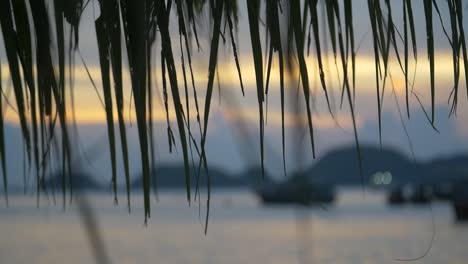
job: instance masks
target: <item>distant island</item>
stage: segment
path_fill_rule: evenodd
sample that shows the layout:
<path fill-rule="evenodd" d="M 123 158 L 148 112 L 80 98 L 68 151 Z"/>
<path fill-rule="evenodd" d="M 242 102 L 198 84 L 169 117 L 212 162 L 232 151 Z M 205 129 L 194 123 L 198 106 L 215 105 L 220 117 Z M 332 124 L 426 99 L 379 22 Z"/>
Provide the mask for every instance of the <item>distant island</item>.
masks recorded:
<path fill-rule="evenodd" d="M 354 146 L 332 150 L 319 160 L 305 172 L 312 182 L 334 185 L 341 185 L 350 186 L 371 183 L 371 177 L 377 173 L 390 173 L 392 177 L 392 185 L 411 184 L 417 184 L 423 182 L 429 184 L 440 184 L 449 181 L 460 181 L 468 178 L 468 154 L 459 155 L 455 155 L 451 157 L 438 158 L 424 162 L 414 161 L 414 162 L 397 150 L 389 148 L 381 148 L 374 146 L 361 146 L 362 170 L 362 174 L 359 173 L 359 166 L 357 152 Z"/>
<path fill-rule="evenodd" d="M 239 175 L 233 175 L 219 168 L 213 167 L 209 167 L 209 172 L 211 187 L 218 188 L 237 188 L 254 187 L 265 182 L 270 182 L 271 178 L 267 173 L 263 179 L 262 177 L 260 168 L 251 168 L 247 170 Z M 153 174 L 151 176 L 151 185 L 155 188 L 168 188 L 172 189 L 179 188 L 186 188 L 185 171 L 183 164 L 179 165 L 163 165 L 155 169 Z M 200 187 L 201 188 L 206 188 L 207 184 L 207 175 L 202 169 L 199 177 L 197 177 L 198 171 L 191 167 L 191 175 L 190 184 L 192 188 Z M 133 190 L 141 191 L 143 184 L 143 178 L 141 174 L 130 184 Z"/>
<path fill-rule="evenodd" d="M 101 191 L 105 189 L 103 186 L 96 181 L 91 174 L 84 171 L 77 170 L 73 172 L 65 178 L 65 185 L 68 191 L 70 184 L 70 179 L 72 180 L 73 190 L 77 192 L 86 191 Z M 55 172 L 45 179 L 44 183 L 46 190 L 52 188 L 55 190 L 61 190 L 63 185 L 64 178 L 62 172 Z"/>
<path fill-rule="evenodd" d="M 280 180 L 284 182 L 293 181 L 298 175 L 305 176 L 308 182 L 322 185 L 335 186 L 358 186 L 362 184 L 369 185 L 374 174 L 386 172 L 392 174 L 392 185 L 415 184 L 419 183 L 432 184 L 442 184 L 448 182 L 455 182 L 468 179 L 468 154 L 434 159 L 426 162 L 414 162 L 397 150 L 372 146 L 361 146 L 362 168 L 362 175 L 359 174 L 359 166 L 356 148 L 351 146 L 336 149 L 329 152 L 300 174 L 296 173 L 290 173 L 291 177 Z M 263 178 L 259 167 L 252 167 L 238 174 L 231 174 L 220 168 L 210 166 L 209 171 L 212 188 L 250 188 L 254 189 L 266 185 L 270 185 L 281 181 L 276 181 L 266 172 Z M 162 165 L 156 168 L 151 176 L 152 187 L 164 189 L 172 189 L 185 188 L 185 172 L 183 164 L 175 165 Z M 74 190 L 103 191 L 110 191 L 110 181 L 105 187 L 101 184 L 89 173 L 78 171 L 72 174 Z M 191 169 L 191 175 L 190 184 L 192 188 L 198 186 L 205 189 L 207 182 L 206 172 L 202 171 L 198 180 L 195 167 Z M 55 173 L 46 177 L 46 187 L 52 187 L 56 190 L 62 189 L 62 173 Z M 142 191 L 142 174 L 133 177 L 130 188 L 134 191 Z M 124 188 L 123 184 L 119 184 L 119 188 Z M 66 184 L 68 188 L 69 183 L 67 179 Z"/>

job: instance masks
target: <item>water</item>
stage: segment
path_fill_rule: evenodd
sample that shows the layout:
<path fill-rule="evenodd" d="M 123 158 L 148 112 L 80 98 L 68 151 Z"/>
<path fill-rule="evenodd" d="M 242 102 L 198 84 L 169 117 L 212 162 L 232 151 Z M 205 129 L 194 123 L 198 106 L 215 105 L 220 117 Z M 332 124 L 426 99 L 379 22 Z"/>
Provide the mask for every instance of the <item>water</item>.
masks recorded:
<path fill-rule="evenodd" d="M 434 239 L 431 249 L 424 258 L 411 263 L 465 263 L 468 258 L 468 226 L 454 223 L 452 209 L 447 203 L 435 203 L 432 208 L 426 207 L 412 207 L 392 208 L 386 207 L 383 193 L 368 192 L 364 200 L 361 192 L 348 190 L 340 193 L 337 204 L 325 210 L 321 208 L 302 210 L 285 207 L 263 207 L 249 191 L 218 191 L 213 194 L 211 215 L 207 236 L 203 232 L 205 202 L 202 198 L 201 209 L 196 202 L 189 208 L 183 192 L 162 192 L 159 196 L 159 202 L 153 202 L 152 216 L 146 228 L 143 223 L 142 196 L 132 196 L 134 208 L 131 214 L 126 213 L 125 198 L 121 197 L 120 206 L 113 206 L 111 195 L 92 195 L 88 197 L 98 222 L 99 230 L 107 253 L 113 263 L 257 263 L 398 263 L 397 258 L 413 258 L 423 255 L 429 244 L 435 227 Z M 55 206 L 46 201 L 41 201 L 41 208 L 37 210 L 35 197 L 12 196 L 10 208 L 0 207 L 0 263 L 95 263 L 93 252 L 77 209 L 72 207 L 63 212 L 60 206 Z"/>

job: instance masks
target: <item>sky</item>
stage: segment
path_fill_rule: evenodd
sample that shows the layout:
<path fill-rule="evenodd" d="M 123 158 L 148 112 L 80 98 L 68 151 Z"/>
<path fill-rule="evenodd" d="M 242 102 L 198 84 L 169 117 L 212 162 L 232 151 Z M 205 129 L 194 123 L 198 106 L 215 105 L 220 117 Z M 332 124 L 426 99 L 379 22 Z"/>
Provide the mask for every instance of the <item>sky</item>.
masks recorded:
<path fill-rule="evenodd" d="M 382 145 L 398 149 L 415 160 L 428 160 L 441 156 L 454 155 L 468 150 L 468 113 L 467 98 L 464 75 L 460 76 L 460 102 L 457 116 L 448 116 L 450 106 L 447 102 L 453 83 L 453 67 L 450 47 L 437 17 L 434 21 L 436 56 L 436 126 L 439 132 L 432 129 L 415 97 L 410 97 L 410 119 L 406 118 L 404 77 L 393 53 L 390 59 L 390 72 L 392 76 L 386 87 L 382 113 Z M 210 116 L 207 146 L 207 157 L 210 166 L 221 167 L 232 173 L 238 173 L 251 166 L 260 164 L 258 114 L 254 69 L 250 43 L 245 1 L 239 1 L 239 21 L 237 35 L 241 69 L 246 95 L 242 96 L 229 38 L 219 51 L 218 73 Z M 326 75 L 335 117 L 330 117 L 318 77 L 313 44 L 310 55 L 307 59 L 311 85 L 316 152 L 316 160 L 312 158 L 308 131 L 296 137 L 294 128 L 306 125 L 305 114 L 296 119 L 292 105 L 297 92 L 296 80 L 287 81 L 286 110 L 286 158 L 288 170 L 311 165 L 333 148 L 354 144 L 352 123 L 347 102 L 340 109 L 340 80 L 342 73 L 337 67 L 330 48 L 326 60 Z M 97 175 L 104 182 L 110 183 L 110 161 L 106 134 L 105 113 L 78 53 L 75 58 L 75 80 L 76 118 L 79 135 L 76 139 L 76 163 Z M 355 36 L 358 47 L 356 67 L 356 121 L 359 138 L 362 144 L 379 144 L 374 63 L 369 18 L 365 0 L 353 1 Z M 281 117 L 278 66 L 274 60 L 272 71 L 270 91 L 268 96 L 267 117 L 265 131 L 265 162 L 267 170 L 274 175 L 282 175 L 281 130 Z M 182 152 L 176 136 L 177 150 L 170 154 L 167 140 L 167 127 L 161 88 L 159 62 L 154 65 L 155 86 L 153 120 L 155 126 L 156 164 L 175 163 L 182 161 Z M 411 75 L 415 76 L 414 89 L 420 96 L 424 108 L 430 111 L 430 91 L 429 68 L 426 52 L 424 13 L 421 1 L 415 1 L 414 7 L 418 47 L 418 63 L 410 62 Z M 102 97 L 102 92 L 95 34 L 93 23 L 100 13 L 96 4 L 88 6 L 81 21 L 79 51 Z M 195 82 L 202 114 L 206 90 L 209 50 L 210 30 L 206 20 L 198 25 L 202 48 L 198 52 L 194 44 L 192 48 Z M 10 175 L 23 175 L 22 145 L 15 111 L 10 108 L 4 111 L 7 121 L 6 136 L 8 170 Z M 125 109 L 132 175 L 138 175 L 141 170 L 139 157 L 138 136 L 130 101 L 130 80 L 128 72 L 124 75 Z M 177 23 L 171 23 L 176 64 L 180 66 L 180 49 L 177 35 Z M 402 27 L 401 0 L 391 1 L 397 27 Z M 192 131 L 198 131 L 193 93 L 189 92 Z M 2 79 L 5 88 L 9 85 L 8 65 L 2 64 Z M 446 5 L 440 5 L 441 18 L 450 31 Z M 155 45 L 152 61 L 159 61 L 160 45 Z M 123 167 L 118 150 L 119 179 L 123 183 Z M 0 39 L 0 55 L 3 64 L 6 59 L 2 39 Z M 179 91 L 183 91 L 181 68 L 178 68 Z M 176 129 L 174 112 L 170 110 L 170 118 L 173 129 Z M 14 177 L 13 184 L 22 183 L 22 177 Z M 303 97 L 299 96 L 300 109 L 303 109 Z M 408 129 L 406 136 L 402 123 Z M 10 96 L 13 106 L 15 100 Z"/>

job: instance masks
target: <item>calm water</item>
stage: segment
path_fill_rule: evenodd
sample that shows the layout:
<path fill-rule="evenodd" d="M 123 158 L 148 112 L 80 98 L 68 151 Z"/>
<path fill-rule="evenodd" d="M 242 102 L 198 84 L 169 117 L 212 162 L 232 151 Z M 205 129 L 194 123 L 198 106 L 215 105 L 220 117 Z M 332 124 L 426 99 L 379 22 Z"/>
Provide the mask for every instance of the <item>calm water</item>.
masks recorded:
<path fill-rule="evenodd" d="M 301 210 L 285 207 L 263 207 L 251 193 L 244 191 L 219 191 L 214 193 L 208 235 L 203 235 L 204 199 L 200 208 L 197 203 L 188 208 L 183 192 L 164 192 L 159 195 L 159 202 L 153 202 L 152 215 L 147 227 L 143 226 L 142 196 L 132 196 L 134 207 L 131 215 L 127 214 L 123 196 L 119 206 L 113 206 L 111 195 L 93 195 L 87 198 L 92 204 L 106 251 L 113 263 L 287 263 L 400 263 L 395 258 L 414 258 L 423 254 L 431 241 L 433 226 L 431 214 L 434 218 L 435 237 L 432 247 L 424 259 L 410 263 L 465 263 L 468 258 L 468 225 L 454 224 L 452 208 L 446 203 L 435 203 L 432 210 L 428 207 L 413 207 L 389 208 L 385 206 L 384 197 L 381 193 L 368 192 L 364 199 L 360 190 L 340 192 L 338 203 L 327 210 L 320 208 Z M 10 208 L 0 205 L 0 263 L 91 263 L 95 262 L 80 215 L 76 209 L 72 207 L 63 212 L 60 206 L 52 206 L 45 200 L 41 201 L 41 208 L 37 210 L 35 197 L 12 196 Z"/>

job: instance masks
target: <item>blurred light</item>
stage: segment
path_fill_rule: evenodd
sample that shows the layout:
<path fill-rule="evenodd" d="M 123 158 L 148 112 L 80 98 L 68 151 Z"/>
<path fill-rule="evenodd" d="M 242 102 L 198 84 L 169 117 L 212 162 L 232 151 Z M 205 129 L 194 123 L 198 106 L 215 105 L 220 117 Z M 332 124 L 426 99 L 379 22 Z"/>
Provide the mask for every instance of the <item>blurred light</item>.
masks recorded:
<path fill-rule="evenodd" d="M 375 173 L 372 177 L 373 181 L 372 179 L 374 185 L 387 185 L 391 184 L 392 180 L 392 175 L 390 172 L 386 171 L 384 172 L 379 172 Z"/>

